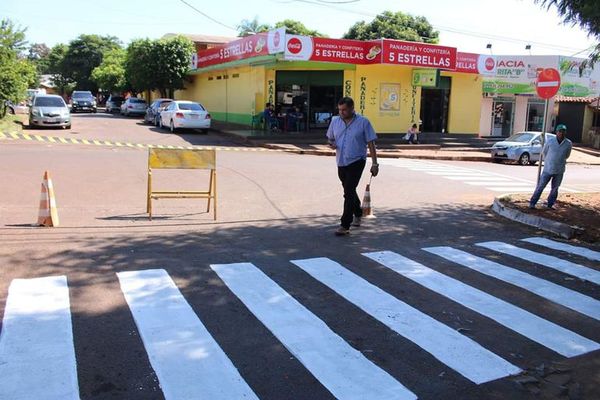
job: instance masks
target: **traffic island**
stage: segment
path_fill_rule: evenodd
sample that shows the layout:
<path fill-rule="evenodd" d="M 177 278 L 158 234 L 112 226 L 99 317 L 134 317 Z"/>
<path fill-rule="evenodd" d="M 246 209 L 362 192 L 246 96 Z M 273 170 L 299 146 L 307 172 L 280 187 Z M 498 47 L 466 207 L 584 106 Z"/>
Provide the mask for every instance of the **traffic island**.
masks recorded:
<path fill-rule="evenodd" d="M 502 196 L 495 199 L 492 209 L 498 214 L 509 219 L 546 231 L 567 239 L 577 238 L 590 243 L 596 243 L 600 241 L 600 193 L 571 193 L 560 195 L 554 209 L 549 209 L 543 205 L 538 205 L 537 209 L 529 209 L 529 194 L 511 194 Z"/>

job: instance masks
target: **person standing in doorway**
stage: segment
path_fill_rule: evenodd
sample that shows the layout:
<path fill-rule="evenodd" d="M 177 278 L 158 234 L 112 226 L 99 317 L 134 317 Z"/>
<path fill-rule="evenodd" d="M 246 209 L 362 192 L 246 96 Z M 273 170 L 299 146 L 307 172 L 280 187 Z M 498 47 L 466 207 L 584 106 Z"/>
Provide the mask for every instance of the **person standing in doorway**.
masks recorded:
<path fill-rule="evenodd" d="M 551 190 L 547 202 L 547 208 L 553 209 L 558 196 L 558 189 L 562 182 L 564 173 L 566 168 L 566 162 L 571 153 L 572 146 L 572 142 L 566 138 L 567 127 L 561 123 L 556 129 L 556 136 L 548 138 L 544 146 L 543 151 L 544 164 L 543 171 L 535 191 L 530 200 L 529 208 L 534 209 L 543 191 L 551 180 Z"/>
<path fill-rule="evenodd" d="M 360 200 L 356 191 L 357 187 L 366 164 L 367 152 L 368 147 L 372 160 L 372 165 L 370 171 L 373 176 L 377 176 L 379 171 L 375 143 L 377 136 L 371 124 L 368 119 L 355 113 L 353 98 L 345 97 L 338 101 L 338 110 L 339 116 L 333 117 L 326 135 L 331 148 L 336 150 L 336 161 L 338 169 L 338 176 L 342 184 L 344 192 L 344 206 L 341 221 L 341 226 L 334 232 L 338 236 L 344 236 L 349 234 L 351 225 L 357 227 L 361 225 L 362 212 Z"/>

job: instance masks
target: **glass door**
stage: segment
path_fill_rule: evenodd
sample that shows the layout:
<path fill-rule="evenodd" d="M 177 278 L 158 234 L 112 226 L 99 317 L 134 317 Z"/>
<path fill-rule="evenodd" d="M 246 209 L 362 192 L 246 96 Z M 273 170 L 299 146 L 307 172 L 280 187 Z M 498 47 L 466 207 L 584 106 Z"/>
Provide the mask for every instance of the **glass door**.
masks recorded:
<path fill-rule="evenodd" d="M 496 99 L 493 104 L 492 117 L 492 136 L 507 137 L 511 135 L 513 127 L 514 107 L 514 100 Z"/>

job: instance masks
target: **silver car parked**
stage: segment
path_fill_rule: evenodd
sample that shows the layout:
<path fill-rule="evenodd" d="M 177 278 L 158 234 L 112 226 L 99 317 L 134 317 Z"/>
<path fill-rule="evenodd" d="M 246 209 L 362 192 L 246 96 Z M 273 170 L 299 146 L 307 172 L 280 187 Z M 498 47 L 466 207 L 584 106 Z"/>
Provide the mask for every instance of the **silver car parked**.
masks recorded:
<path fill-rule="evenodd" d="M 500 142 L 495 143 L 491 149 L 491 156 L 494 162 L 500 162 L 505 160 L 514 161 L 521 165 L 534 165 L 539 161 L 542 147 L 541 144 L 541 132 L 531 132 L 527 131 L 518 133 Z M 545 140 L 555 135 L 546 132 Z"/>
<path fill-rule="evenodd" d="M 71 129 L 71 117 L 69 109 L 63 98 L 57 95 L 37 95 L 34 99 L 29 114 L 29 127 L 61 127 L 65 129 Z"/>

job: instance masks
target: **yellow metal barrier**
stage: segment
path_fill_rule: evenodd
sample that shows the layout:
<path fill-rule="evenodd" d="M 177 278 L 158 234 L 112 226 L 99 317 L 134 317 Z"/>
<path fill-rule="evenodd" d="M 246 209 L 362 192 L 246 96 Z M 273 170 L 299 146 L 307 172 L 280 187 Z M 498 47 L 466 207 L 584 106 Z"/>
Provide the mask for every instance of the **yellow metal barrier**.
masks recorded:
<path fill-rule="evenodd" d="M 207 212 L 210 211 L 211 200 L 213 200 L 214 221 L 217 219 L 216 166 L 216 150 L 193 150 L 161 149 L 151 148 L 148 154 L 148 179 L 147 202 L 147 210 L 150 220 L 152 219 L 152 199 L 169 198 L 203 198 L 208 199 Z M 193 169 L 210 170 L 209 191 L 152 191 L 152 169 Z"/>

